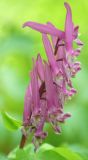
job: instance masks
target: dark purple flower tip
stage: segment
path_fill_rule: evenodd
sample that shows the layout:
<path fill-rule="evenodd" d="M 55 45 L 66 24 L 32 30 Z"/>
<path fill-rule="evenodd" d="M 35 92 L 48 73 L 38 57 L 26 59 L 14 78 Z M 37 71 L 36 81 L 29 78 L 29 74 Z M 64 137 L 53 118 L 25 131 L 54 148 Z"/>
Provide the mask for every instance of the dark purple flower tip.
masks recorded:
<path fill-rule="evenodd" d="M 41 139 L 45 139 L 47 137 L 48 133 L 46 132 L 40 131 L 42 132 L 37 132 L 35 133 L 35 137 L 39 139 L 40 138 Z"/>
<path fill-rule="evenodd" d="M 60 127 L 56 125 L 56 126 L 53 127 L 56 134 L 60 134 L 61 132 L 61 128 Z"/>
<path fill-rule="evenodd" d="M 77 39 L 78 35 L 79 26 L 75 26 L 74 29 L 73 35 L 73 39 Z"/>

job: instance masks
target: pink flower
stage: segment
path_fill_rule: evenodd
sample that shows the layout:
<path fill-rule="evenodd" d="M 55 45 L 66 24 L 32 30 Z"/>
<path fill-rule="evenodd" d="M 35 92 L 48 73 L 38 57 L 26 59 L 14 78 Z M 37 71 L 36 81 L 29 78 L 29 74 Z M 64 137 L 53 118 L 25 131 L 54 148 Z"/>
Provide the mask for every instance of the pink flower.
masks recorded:
<path fill-rule="evenodd" d="M 49 22 L 47 24 L 43 25 L 38 23 L 32 22 L 27 22 L 22 26 L 26 27 L 27 26 L 38 31 L 42 33 L 42 38 L 45 50 L 48 60 L 48 62 L 44 61 L 38 53 L 37 59 L 33 62 L 33 69 L 31 72 L 31 79 L 30 84 L 27 89 L 25 97 L 23 123 L 24 128 L 26 132 L 33 132 L 33 138 L 32 140 L 35 146 L 36 149 L 42 140 L 47 136 L 47 132 L 43 131 L 45 123 L 47 122 L 51 124 L 53 128 L 56 133 L 60 133 L 61 129 L 59 123 L 63 123 L 66 119 L 70 117 L 70 113 L 64 113 L 64 107 L 65 101 L 71 97 L 75 94 L 76 94 L 76 90 L 73 87 L 71 79 L 72 79 L 81 68 L 80 63 L 75 61 L 75 57 L 79 55 L 80 52 L 83 45 L 83 44 L 78 38 L 78 26 L 74 27 L 72 20 L 72 16 L 71 9 L 68 3 L 64 3 L 67 11 L 65 25 L 65 30 L 63 31 L 59 30 L 53 25 Z M 73 48 L 73 42 L 75 42 L 78 46 L 77 50 Z"/>

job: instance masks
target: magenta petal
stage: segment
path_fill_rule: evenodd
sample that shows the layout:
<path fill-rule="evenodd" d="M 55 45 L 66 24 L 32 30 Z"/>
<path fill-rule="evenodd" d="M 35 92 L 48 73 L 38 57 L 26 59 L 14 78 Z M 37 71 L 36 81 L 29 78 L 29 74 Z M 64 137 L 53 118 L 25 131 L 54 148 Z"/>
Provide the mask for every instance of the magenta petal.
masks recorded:
<path fill-rule="evenodd" d="M 65 3 L 65 5 L 67 12 L 65 26 L 65 36 L 66 46 L 66 50 L 71 53 L 72 52 L 72 48 L 73 34 L 73 29 L 72 16 L 71 9 L 68 3 Z"/>
<path fill-rule="evenodd" d="M 76 42 L 78 46 L 83 46 L 83 42 L 79 39 L 76 39 L 75 42 Z"/>
<path fill-rule="evenodd" d="M 45 139 L 48 134 L 49 133 L 41 131 L 39 132 L 38 130 L 35 134 L 35 137 L 43 139 Z"/>
<path fill-rule="evenodd" d="M 44 81 L 44 68 L 41 56 L 39 55 L 41 54 L 38 54 L 36 64 L 37 69 L 39 76 L 40 80 Z"/>
<path fill-rule="evenodd" d="M 31 74 L 31 82 L 32 94 L 33 108 L 32 107 L 34 114 L 38 113 L 40 104 L 40 103 L 39 99 L 40 101 L 39 96 L 39 91 L 38 80 L 37 71 L 35 67 L 34 68 Z"/>
<path fill-rule="evenodd" d="M 37 128 L 35 133 L 35 137 L 43 139 L 47 136 L 47 133 L 45 132 L 43 132 L 44 122 L 45 124 L 45 117 L 46 119 L 45 115 L 42 115 L 41 119 L 39 123 L 36 127 Z"/>
<path fill-rule="evenodd" d="M 64 46 L 60 46 L 59 48 L 58 46 L 58 50 L 57 53 L 58 59 L 62 59 L 62 61 L 66 59 L 65 47 Z M 59 41 L 58 45 L 62 44 L 63 42 L 64 41 Z"/>
<path fill-rule="evenodd" d="M 54 130 L 56 134 L 60 134 L 61 132 L 61 128 L 57 125 L 53 125 Z"/>
<path fill-rule="evenodd" d="M 43 34 L 43 41 L 45 49 L 48 59 L 49 62 L 55 74 L 58 74 L 58 68 L 54 55 L 53 50 L 47 35 L 45 34 Z"/>
<path fill-rule="evenodd" d="M 65 120 L 66 119 L 72 116 L 71 115 L 70 113 L 65 113 L 67 114 L 63 114 L 59 117 L 58 115 L 57 120 L 60 122 L 64 122 Z"/>
<path fill-rule="evenodd" d="M 33 29 L 38 31 L 42 33 L 49 34 L 56 36 L 63 37 L 63 33 L 64 32 L 60 31 L 54 27 L 52 28 L 46 24 L 42 24 L 34 22 L 29 21 L 25 23 L 24 22 L 23 27 L 27 27 L 25 26 L 30 27 Z"/>
<path fill-rule="evenodd" d="M 27 89 L 26 92 L 24 103 L 24 108 L 23 119 L 24 125 L 28 125 L 30 120 L 31 114 L 31 107 L 32 97 L 31 84 L 30 84 Z"/>
<path fill-rule="evenodd" d="M 78 49 L 74 50 L 73 54 L 74 56 L 78 56 L 80 54 L 81 50 L 81 48 L 76 48 Z"/>
<path fill-rule="evenodd" d="M 78 62 L 75 62 L 73 66 L 73 67 L 76 73 L 77 72 L 81 70 L 81 66 L 79 65 L 82 65 Z"/>
<path fill-rule="evenodd" d="M 64 47 L 65 46 L 61 46 L 58 48 L 57 55 L 57 62 L 60 75 L 64 74 L 63 65 L 63 61 L 66 61 L 66 54 L 64 50 L 65 50 Z M 62 43 L 62 41 L 59 42 Z M 59 61 L 60 60 L 62 61 Z"/>
<path fill-rule="evenodd" d="M 75 26 L 77 27 L 74 27 L 73 35 L 73 39 L 76 39 L 78 36 L 78 32 L 79 26 Z"/>
<path fill-rule="evenodd" d="M 55 109 L 58 107 L 58 101 L 57 96 L 56 89 L 53 83 L 53 79 L 52 72 L 49 65 L 46 63 L 45 66 L 45 80 L 46 94 L 47 103 L 48 109 L 51 109 L 48 111 L 52 112 L 56 110 Z"/>
<path fill-rule="evenodd" d="M 58 33 L 56 37 L 62 39 L 64 39 L 65 34 L 64 33 L 64 32 L 56 28 L 51 22 L 47 22 L 47 26 L 50 27 L 53 31 L 54 29 L 58 30 Z M 52 35 L 52 34 L 51 33 L 51 35 Z"/>
<path fill-rule="evenodd" d="M 53 84 L 52 72 L 51 72 L 50 68 L 46 62 L 45 67 L 45 81 L 46 93 L 46 97 L 49 109 L 51 106 L 52 108 L 53 103 L 52 105 L 53 101 L 52 103 L 54 91 Z"/>
<path fill-rule="evenodd" d="M 55 50 L 55 48 L 58 38 L 56 36 L 51 36 L 52 43 Z"/>
<path fill-rule="evenodd" d="M 55 48 L 58 37 L 56 36 L 51 35 L 52 44 L 55 50 Z M 55 27 L 49 22 L 46 24 L 51 27 Z"/>

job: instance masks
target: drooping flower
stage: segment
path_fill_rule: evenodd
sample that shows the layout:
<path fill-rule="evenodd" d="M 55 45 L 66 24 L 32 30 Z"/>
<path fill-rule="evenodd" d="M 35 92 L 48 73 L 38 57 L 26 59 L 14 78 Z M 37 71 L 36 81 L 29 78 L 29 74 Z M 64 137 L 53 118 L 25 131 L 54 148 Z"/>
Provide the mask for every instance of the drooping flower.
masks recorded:
<path fill-rule="evenodd" d="M 27 26 L 42 33 L 42 38 L 48 62 L 44 61 L 38 53 L 37 59 L 33 61 L 33 69 L 30 74 L 31 78 L 31 80 L 26 92 L 25 99 L 24 107 L 23 122 L 23 129 L 26 133 L 25 135 L 23 131 L 23 136 L 22 138 L 20 147 L 22 148 L 24 145 L 23 141 L 25 136 L 25 140 L 31 131 L 33 134 L 32 142 L 34 143 L 36 149 L 42 141 L 46 137 L 48 133 L 44 131 L 44 126 L 46 122 L 50 123 L 56 133 L 60 133 L 61 129 L 59 124 L 64 122 L 70 115 L 69 113 L 64 113 L 64 105 L 66 100 L 73 96 L 76 92 L 76 91 L 73 87 L 72 80 L 71 80 L 81 68 L 79 62 L 75 61 L 75 56 L 76 58 L 79 54 L 83 45 L 83 43 L 79 40 L 78 35 L 78 26 L 74 26 L 72 19 L 72 14 L 71 9 L 68 3 L 64 3 L 67 11 L 64 31 L 62 31 L 56 28 L 53 24 L 49 22 L 46 25 L 33 22 L 27 22 L 22 26 L 26 27 Z M 78 46 L 78 49 L 74 49 L 73 45 L 74 41 Z"/>

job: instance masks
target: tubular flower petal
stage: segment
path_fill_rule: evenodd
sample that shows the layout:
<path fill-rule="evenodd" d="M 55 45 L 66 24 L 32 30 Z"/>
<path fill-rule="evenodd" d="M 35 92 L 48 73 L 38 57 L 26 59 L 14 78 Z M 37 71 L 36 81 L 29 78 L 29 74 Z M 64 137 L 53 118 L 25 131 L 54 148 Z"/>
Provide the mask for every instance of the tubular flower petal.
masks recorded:
<path fill-rule="evenodd" d="M 25 99 L 24 104 L 24 112 L 23 117 L 24 125 L 26 125 L 30 122 L 31 112 L 32 114 L 31 105 L 31 101 L 32 103 L 31 99 L 32 93 L 31 89 L 31 85 L 29 85 L 26 91 Z"/>
<path fill-rule="evenodd" d="M 36 68 L 35 66 L 31 74 L 31 81 L 32 95 L 32 104 L 33 102 L 32 106 L 33 104 L 33 108 L 32 111 L 33 109 L 33 114 L 35 114 L 36 115 L 38 111 L 39 113 L 40 104 L 39 91 L 38 81 L 38 77 Z"/>
<path fill-rule="evenodd" d="M 49 65 L 46 63 L 45 66 L 45 82 L 46 92 L 46 96 L 48 111 L 50 112 L 54 112 L 54 109 L 55 111 L 58 105 L 57 94 L 56 89 L 53 82 L 53 77 L 52 72 Z"/>
<path fill-rule="evenodd" d="M 65 26 L 65 40 L 66 46 L 66 50 L 71 53 L 72 52 L 72 48 L 73 36 L 73 29 L 72 16 L 71 9 L 69 5 L 67 4 L 69 3 L 65 3 L 65 5 L 67 12 Z"/>
<path fill-rule="evenodd" d="M 41 24 L 36 22 L 32 22 L 31 21 L 24 23 L 23 27 L 31 27 L 33 29 L 38 31 L 42 33 L 49 34 L 60 37 L 61 39 L 64 35 L 64 32 L 57 29 L 53 26 L 54 27 L 51 27 L 46 24 Z"/>
<path fill-rule="evenodd" d="M 41 56 L 39 55 L 41 54 L 38 54 L 36 62 L 37 71 L 39 75 L 40 79 L 40 80 L 44 81 L 44 68 Z"/>
<path fill-rule="evenodd" d="M 43 41 L 45 49 L 48 59 L 49 62 L 51 66 L 53 71 L 54 71 L 55 74 L 58 74 L 58 69 L 57 64 L 55 60 L 54 53 L 53 55 L 53 50 L 50 42 L 46 34 L 43 34 L 42 38 L 43 36 Z"/>

